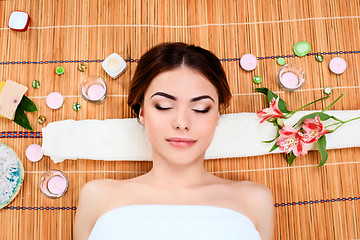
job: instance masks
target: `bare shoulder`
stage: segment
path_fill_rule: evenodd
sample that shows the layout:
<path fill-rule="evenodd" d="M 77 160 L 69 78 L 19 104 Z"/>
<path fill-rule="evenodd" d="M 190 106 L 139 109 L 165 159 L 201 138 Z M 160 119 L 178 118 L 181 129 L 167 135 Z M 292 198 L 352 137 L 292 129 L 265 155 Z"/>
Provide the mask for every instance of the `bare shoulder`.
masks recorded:
<path fill-rule="evenodd" d="M 81 189 L 78 202 L 77 207 L 74 224 L 74 239 L 86 239 L 88 238 L 95 223 L 99 216 L 102 212 L 104 207 L 111 198 L 108 197 L 114 187 L 121 185 L 121 181 L 114 180 L 108 179 L 104 179 L 100 180 L 93 180 L 85 184 Z"/>
<path fill-rule="evenodd" d="M 249 181 L 241 181 L 236 184 L 236 187 L 239 188 L 239 196 L 241 195 L 242 204 L 245 204 L 251 215 L 255 225 L 262 239 L 272 239 L 274 232 L 274 204 L 273 195 L 270 189 L 266 186 L 262 184 Z"/>
<path fill-rule="evenodd" d="M 243 191 L 247 192 L 247 196 L 252 200 L 256 202 L 256 201 L 260 201 L 262 202 L 266 201 L 268 202 L 270 201 L 272 205 L 273 200 L 273 196 L 271 190 L 266 186 L 262 184 L 249 181 L 242 181 L 237 183 L 237 187 L 239 188 L 241 194 Z"/>

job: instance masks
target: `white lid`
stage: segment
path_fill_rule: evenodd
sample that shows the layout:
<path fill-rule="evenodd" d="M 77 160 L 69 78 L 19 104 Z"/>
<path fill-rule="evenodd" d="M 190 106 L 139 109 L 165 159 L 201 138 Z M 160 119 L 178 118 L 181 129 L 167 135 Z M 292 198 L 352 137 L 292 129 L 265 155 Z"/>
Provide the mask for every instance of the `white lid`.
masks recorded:
<path fill-rule="evenodd" d="M 117 78 L 126 68 L 126 63 L 122 57 L 116 53 L 113 53 L 110 55 L 103 61 L 102 66 L 105 71 L 113 78 Z"/>
<path fill-rule="evenodd" d="M 10 16 L 9 21 L 9 28 L 20 30 L 24 29 L 26 27 L 29 17 L 29 16 L 27 13 L 19 11 L 13 11 Z"/>

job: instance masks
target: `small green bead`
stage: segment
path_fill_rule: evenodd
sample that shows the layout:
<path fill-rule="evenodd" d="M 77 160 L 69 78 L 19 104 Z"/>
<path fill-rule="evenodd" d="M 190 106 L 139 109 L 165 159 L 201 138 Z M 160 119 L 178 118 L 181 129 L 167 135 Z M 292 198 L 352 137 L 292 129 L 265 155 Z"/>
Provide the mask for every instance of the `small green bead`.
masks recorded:
<path fill-rule="evenodd" d="M 284 58 L 282 57 L 278 57 L 280 58 L 277 58 L 276 62 L 277 60 L 277 64 L 280 64 L 278 65 L 283 66 L 286 62 Z"/>
<path fill-rule="evenodd" d="M 34 80 L 32 83 L 32 87 L 36 89 L 40 88 L 40 82 L 38 80 Z"/>
<path fill-rule="evenodd" d="M 61 66 L 60 66 L 55 69 L 57 70 L 55 70 L 58 75 L 62 75 L 64 72 L 64 68 Z"/>
<path fill-rule="evenodd" d="M 87 69 L 87 67 L 85 63 L 79 63 L 78 66 L 78 70 L 81 72 L 85 72 Z"/>
<path fill-rule="evenodd" d="M 323 55 L 320 54 L 316 54 L 315 59 L 319 62 L 323 62 L 324 59 Z"/>
<path fill-rule="evenodd" d="M 325 94 L 330 95 L 332 92 L 332 88 L 330 87 L 325 87 L 323 90 L 323 91 Z"/>
<path fill-rule="evenodd" d="M 309 42 L 303 41 L 301 42 L 299 42 L 294 45 L 293 50 L 294 52 L 298 57 L 302 57 L 308 54 L 311 50 L 311 46 Z"/>
<path fill-rule="evenodd" d="M 77 102 L 73 104 L 73 110 L 76 111 L 80 111 L 81 107 L 81 104 Z"/>
<path fill-rule="evenodd" d="M 260 76 L 254 76 L 253 79 L 254 83 L 259 84 L 262 82 L 262 77 Z"/>
<path fill-rule="evenodd" d="M 39 124 L 43 124 L 46 120 L 45 116 L 41 115 L 40 117 L 39 115 L 38 122 Z"/>

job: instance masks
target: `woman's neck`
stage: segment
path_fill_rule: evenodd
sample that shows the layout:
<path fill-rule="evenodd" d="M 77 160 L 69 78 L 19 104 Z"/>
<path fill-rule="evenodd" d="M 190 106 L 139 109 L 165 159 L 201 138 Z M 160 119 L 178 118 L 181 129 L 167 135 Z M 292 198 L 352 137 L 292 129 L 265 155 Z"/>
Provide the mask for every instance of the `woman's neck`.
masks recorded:
<path fill-rule="evenodd" d="M 202 185 L 208 182 L 209 178 L 215 177 L 205 169 L 203 164 L 203 160 L 195 161 L 189 164 L 176 164 L 163 161 L 159 159 L 155 159 L 153 162 L 153 167 L 150 172 L 146 174 L 149 182 L 155 185 L 163 187 L 176 188 L 188 188 L 196 186 Z"/>

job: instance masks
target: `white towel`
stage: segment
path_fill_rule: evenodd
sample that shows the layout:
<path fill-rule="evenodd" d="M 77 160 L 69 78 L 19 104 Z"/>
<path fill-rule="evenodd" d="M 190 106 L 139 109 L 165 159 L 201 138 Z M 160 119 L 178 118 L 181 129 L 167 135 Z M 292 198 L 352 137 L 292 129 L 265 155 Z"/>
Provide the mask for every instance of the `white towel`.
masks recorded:
<path fill-rule="evenodd" d="M 56 163 L 69 159 L 116 160 L 151 160 L 151 148 L 146 136 L 144 127 L 135 118 L 130 119 L 88 120 L 75 121 L 73 120 L 67 120 L 49 123 L 42 131 L 43 140 L 42 147 L 44 154 L 48 156 Z M 266 144 L 261 141 L 273 139 L 276 134 L 276 127 L 269 122 L 259 123 L 260 119 L 256 115 L 256 113 L 237 113 L 222 115 L 213 140 L 206 153 L 205 159 L 209 159 L 252 156 L 267 154 L 274 143 Z M 360 119 L 345 124 L 336 131 L 327 135 L 327 149 L 355 147 L 360 147 Z M 353 118 L 360 116 L 360 110 L 352 111 L 327 111 L 326 113 L 334 116 L 344 121 Z M 285 120 L 285 125 L 292 125 L 303 116 L 313 111 L 302 111 L 296 113 L 289 119 Z M 335 121 L 330 119 L 325 122 L 325 126 L 330 124 Z M 316 144 L 310 144 L 308 149 L 316 149 Z M 273 152 L 280 152 L 279 148 Z"/>
<path fill-rule="evenodd" d="M 131 205 L 113 209 L 101 216 L 97 221 L 89 237 L 89 240 L 113 240 L 118 239 L 141 240 L 185 240 L 199 240 L 203 239 L 208 240 L 216 240 L 220 239 L 233 240 L 260 240 L 260 235 L 251 221 L 248 217 L 234 210 L 226 208 L 200 205 Z"/>

